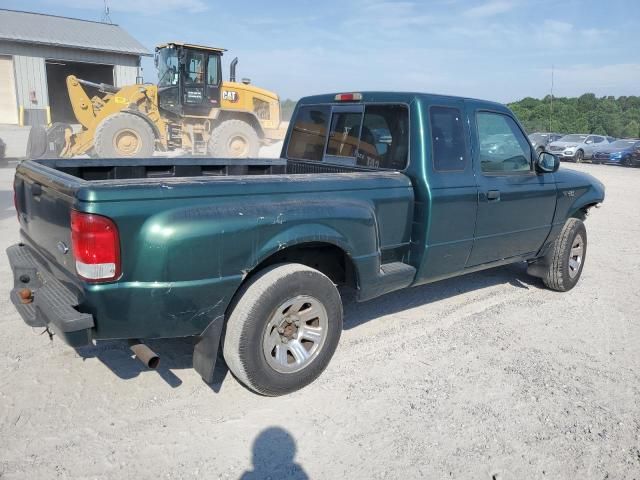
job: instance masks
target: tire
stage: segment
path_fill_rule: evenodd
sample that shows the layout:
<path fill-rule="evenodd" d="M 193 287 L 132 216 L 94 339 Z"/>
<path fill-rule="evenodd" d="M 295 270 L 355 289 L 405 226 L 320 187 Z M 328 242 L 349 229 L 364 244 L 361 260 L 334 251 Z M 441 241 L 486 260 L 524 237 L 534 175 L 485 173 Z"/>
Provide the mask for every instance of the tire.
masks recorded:
<path fill-rule="evenodd" d="M 546 274 L 543 278 L 544 284 L 549 288 L 556 291 L 565 292 L 571 290 L 577 283 L 581 275 L 586 257 L 587 249 L 587 239 L 586 228 L 581 220 L 574 218 L 569 218 L 565 224 L 559 236 L 552 247 L 551 258 Z"/>
<path fill-rule="evenodd" d="M 223 341 L 223 356 L 230 370 L 239 381 L 253 391 L 266 396 L 277 396 L 293 392 L 302 388 L 315 380 L 327 366 L 335 351 L 342 331 L 342 302 L 337 289 L 331 280 L 320 272 L 301 264 L 290 263 L 274 265 L 262 271 L 242 288 L 228 318 Z M 299 340 L 294 336 L 301 332 L 296 325 L 295 318 L 298 318 L 299 326 L 319 336 L 315 342 L 306 339 L 307 333 L 302 333 Z M 319 317 L 307 319 L 295 317 L 296 311 L 314 315 L 306 305 L 312 305 Z M 287 324 L 287 316 L 290 312 L 294 312 L 294 324 Z M 301 345 L 309 357 L 306 361 L 300 361 L 304 356 L 298 351 Z M 283 363 L 277 358 L 281 352 Z M 270 341 L 277 338 L 275 345 Z"/>
<path fill-rule="evenodd" d="M 103 158 L 120 158 L 129 157 L 134 158 L 151 157 L 155 149 L 155 136 L 152 128 L 146 120 L 133 114 L 123 113 L 117 113 L 104 119 L 97 127 L 94 139 L 94 150 L 97 156 Z"/>
<path fill-rule="evenodd" d="M 538 147 L 536 150 L 536 157 L 539 157 L 540 155 L 544 150 L 544 148 L 542 147 Z"/>
<path fill-rule="evenodd" d="M 26 155 L 28 159 L 35 159 L 43 157 L 47 150 L 47 135 L 46 128 L 40 125 L 36 125 L 31 127 L 28 138 L 27 145 Z"/>
<path fill-rule="evenodd" d="M 251 125 L 241 120 L 235 119 L 225 121 L 214 127 L 207 145 L 208 152 L 212 157 L 231 158 L 236 158 L 257 157 L 260 146 L 260 141 L 257 133 Z"/>
<path fill-rule="evenodd" d="M 584 158 L 584 152 L 581 150 L 577 150 L 575 155 L 574 158 L 575 163 L 582 163 L 582 162 Z"/>
<path fill-rule="evenodd" d="M 621 165 L 625 167 L 631 167 L 633 166 L 629 157 L 626 157 L 622 159 Z"/>

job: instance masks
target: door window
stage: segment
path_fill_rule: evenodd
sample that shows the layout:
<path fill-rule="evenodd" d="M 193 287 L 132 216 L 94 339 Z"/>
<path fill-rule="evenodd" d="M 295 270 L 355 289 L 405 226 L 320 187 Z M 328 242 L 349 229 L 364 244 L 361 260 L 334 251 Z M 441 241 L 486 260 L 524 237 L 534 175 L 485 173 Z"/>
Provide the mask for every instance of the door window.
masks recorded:
<path fill-rule="evenodd" d="M 200 84 L 204 83 L 204 54 L 195 52 L 188 52 L 187 56 L 186 67 L 186 83 L 195 84 Z"/>
<path fill-rule="evenodd" d="M 498 174 L 522 173 L 531 171 L 531 152 L 529 144 L 521 130 L 511 117 L 503 114 L 488 112 L 478 112 L 476 116 L 479 150 L 479 159 L 482 172 Z"/>
<path fill-rule="evenodd" d="M 595 137 L 594 138 L 594 143 L 601 143 L 605 140 L 604 137 L 601 137 L 597 136 Z"/>
<path fill-rule="evenodd" d="M 207 72 L 207 81 L 208 85 L 218 85 L 219 81 L 218 75 L 219 73 L 219 65 L 220 57 L 217 55 L 209 55 L 208 59 Z"/>
<path fill-rule="evenodd" d="M 461 111 L 457 108 L 435 106 L 430 108 L 431 135 L 433 164 L 436 171 L 464 171 L 466 167 L 467 163 L 466 145 L 464 133 L 464 126 Z"/>

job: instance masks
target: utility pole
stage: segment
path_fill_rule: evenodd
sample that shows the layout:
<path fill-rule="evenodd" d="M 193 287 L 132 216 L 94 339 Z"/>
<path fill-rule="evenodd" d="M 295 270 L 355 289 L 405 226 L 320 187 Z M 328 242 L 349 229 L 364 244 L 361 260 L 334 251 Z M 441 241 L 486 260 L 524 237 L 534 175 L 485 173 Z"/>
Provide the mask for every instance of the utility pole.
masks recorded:
<path fill-rule="evenodd" d="M 552 130 L 553 107 L 553 100 L 554 80 L 554 66 L 552 63 L 551 76 L 551 95 L 550 108 L 549 129 L 550 133 Z"/>
<path fill-rule="evenodd" d="M 107 0 L 104 0 L 104 8 L 101 20 L 104 23 L 112 24 L 113 23 L 110 17 L 110 9 L 108 5 Z"/>

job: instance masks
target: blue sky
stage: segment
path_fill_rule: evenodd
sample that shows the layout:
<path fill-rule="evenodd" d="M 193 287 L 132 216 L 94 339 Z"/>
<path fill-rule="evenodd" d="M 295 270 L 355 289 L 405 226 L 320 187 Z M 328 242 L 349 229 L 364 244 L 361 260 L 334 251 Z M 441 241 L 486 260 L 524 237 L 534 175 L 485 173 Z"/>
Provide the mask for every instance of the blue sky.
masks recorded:
<path fill-rule="evenodd" d="M 555 65 L 555 96 L 575 96 L 587 92 L 603 95 L 640 95 L 640 0 L 447 0 L 413 1 L 353 0 L 244 1 L 224 2 L 197 0 L 109 0 L 112 21 L 119 24 L 151 50 L 156 43 L 179 40 L 228 48 L 225 67 L 236 54 L 240 59 L 238 76 L 251 78 L 253 83 L 278 92 L 282 98 L 298 98 L 303 95 L 333 91 L 372 90 L 409 90 L 470 96 L 506 102 L 527 96 L 542 97 L 550 91 L 551 65 Z M 102 15 L 103 0 L 2 0 L 3 7 L 98 20 Z M 151 59 L 144 62 L 146 80 L 155 81 Z"/>

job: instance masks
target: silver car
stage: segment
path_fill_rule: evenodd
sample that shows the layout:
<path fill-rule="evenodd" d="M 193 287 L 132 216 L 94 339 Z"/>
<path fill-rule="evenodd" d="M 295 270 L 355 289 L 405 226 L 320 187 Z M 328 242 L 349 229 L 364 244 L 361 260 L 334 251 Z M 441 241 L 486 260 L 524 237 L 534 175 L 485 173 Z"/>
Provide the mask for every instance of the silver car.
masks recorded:
<path fill-rule="evenodd" d="M 567 160 L 579 163 L 586 159 L 591 159 L 595 150 L 600 149 L 609 143 L 608 138 L 600 135 L 578 134 L 568 134 L 556 141 L 552 142 L 548 145 L 547 150 L 557 156 L 562 160 Z"/>

